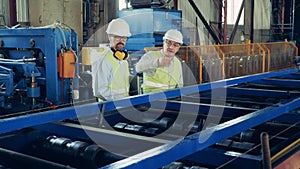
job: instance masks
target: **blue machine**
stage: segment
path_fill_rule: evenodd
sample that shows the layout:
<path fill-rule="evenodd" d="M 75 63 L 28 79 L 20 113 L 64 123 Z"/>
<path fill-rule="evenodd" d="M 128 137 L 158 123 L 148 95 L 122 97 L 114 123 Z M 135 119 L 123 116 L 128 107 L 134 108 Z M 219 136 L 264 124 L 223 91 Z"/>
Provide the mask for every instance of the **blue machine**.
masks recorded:
<path fill-rule="evenodd" d="M 54 27 L 56 28 L 30 28 L 8 29 L 0 29 L 0 86 L 1 90 L 0 97 L 0 109 L 1 113 L 17 112 L 39 108 L 71 103 L 73 98 L 72 95 L 72 90 L 77 88 L 73 84 L 77 84 L 73 78 L 75 77 L 76 62 L 76 57 L 78 49 L 78 42 L 76 33 L 71 28 Z M 74 71 L 74 75 L 67 75 L 67 73 L 72 74 Z M 71 59 L 73 63 L 70 62 Z"/>
<path fill-rule="evenodd" d="M 300 75 L 297 69 L 289 69 L 276 72 L 271 72 L 219 81 L 162 92 L 135 96 L 112 102 L 95 103 L 76 105 L 70 107 L 7 118 L 0 120 L 1 145 L 0 152 L 0 164 L 12 168 L 17 164 L 21 164 L 25 167 L 36 168 L 37 162 L 42 166 L 54 165 L 60 169 L 67 166 L 77 168 L 123 168 L 138 169 L 143 168 L 147 169 L 160 168 L 169 169 L 173 167 L 197 168 L 241 168 L 245 169 L 262 168 L 263 159 L 261 153 L 259 134 L 264 131 L 270 134 L 270 151 L 273 167 L 277 166 L 291 154 L 299 151 L 299 144 L 291 147 L 284 153 L 280 152 L 287 146 L 299 142 L 300 116 L 299 112 L 300 102 Z M 8 152 L 14 152 L 13 157 L 8 159 Z M 81 164 L 95 164 L 92 166 L 81 167 Z M 149 115 L 155 115 L 154 121 L 150 119 Z M 279 159 L 274 157 L 278 154 L 282 154 Z M 79 166 L 75 163 L 81 161 Z M 98 146 L 92 144 L 96 142 Z M 22 140 L 21 144 L 18 140 Z"/>
<path fill-rule="evenodd" d="M 172 10 L 153 8 L 144 8 L 140 9 L 126 9 L 119 11 L 118 16 L 123 19 L 127 21 L 130 26 L 130 28 L 132 35 L 128 40 L 126 44 L 126 48 L 131 51 L 137 51 L 142 50 L 146 47 L 162 46 L 162 38 L 165 32 L 171 29 L 176 29 L 181 30 L 181 22 L 182 15 L 181 11 L 177 10 Z"/>

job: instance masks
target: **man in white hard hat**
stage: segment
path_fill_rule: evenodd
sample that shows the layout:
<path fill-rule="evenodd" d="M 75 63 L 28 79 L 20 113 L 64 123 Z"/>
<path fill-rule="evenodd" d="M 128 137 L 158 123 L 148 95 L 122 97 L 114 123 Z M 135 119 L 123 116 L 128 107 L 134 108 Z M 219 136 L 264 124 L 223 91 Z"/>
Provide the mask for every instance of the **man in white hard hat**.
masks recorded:
<path fill-rule="evenodd" d="M 124 48 L 126 44 L 127 38 L 131 36 L 130 29 L 128 24 L 124 19 L 119 18 L 117 19 L 113 19 L 108 25 L 106 32 L 108 36 L 109 42 L 109 47 L 106 47 L 97 60 L 92 63 L 92 77 L 93 81 L 92 83 L 94 96 L 96 97 L 98 101 L 114 100 L 123 98 L 128 96 L 129 90 L 129 69 L 127 60 L 129 56 L 128 52 Z"/>
<path fill-rule="evenodd" d="M 179 50 L 183 42 L 183 37 L 181 32 L 175 29 L 169 29 L 165 34 L 163 38 L 163 48 L 159 51 L 150 51 L 143 55 L 136 65 L 136 71 L 139 73 L 143 72 L 143 83 L 142 88 L 144 93 L 164 91 L 164 90 L 173 89 L 177 87 L 183 87 L 183 83 L 182 68 L 180 61 L 175 55 Z"/>

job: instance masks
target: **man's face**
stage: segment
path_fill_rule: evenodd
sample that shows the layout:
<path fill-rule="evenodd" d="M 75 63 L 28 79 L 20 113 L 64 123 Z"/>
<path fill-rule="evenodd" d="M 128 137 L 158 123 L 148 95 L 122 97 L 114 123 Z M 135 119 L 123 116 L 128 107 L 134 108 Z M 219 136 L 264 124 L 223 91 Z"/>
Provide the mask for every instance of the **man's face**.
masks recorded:
<path fill-rule="evenodd" d="M 108 35 L 108 36 L 110 43 L 110 47 L 114 48 L 116 50 L 120 50 L 120 51 L 124 49 L 127 39 L 127 37 L 114 35 Z"/>
<path fill-rule="evenodd" d="M 165 55 L 165 56 L 170 57 L 174 57 L 175 55 L 178 51 L 181 45 L 180 44 L 180 43 L 170 40 L 166 39 L 167 40 L 164 40 L 163 48 Z"/>

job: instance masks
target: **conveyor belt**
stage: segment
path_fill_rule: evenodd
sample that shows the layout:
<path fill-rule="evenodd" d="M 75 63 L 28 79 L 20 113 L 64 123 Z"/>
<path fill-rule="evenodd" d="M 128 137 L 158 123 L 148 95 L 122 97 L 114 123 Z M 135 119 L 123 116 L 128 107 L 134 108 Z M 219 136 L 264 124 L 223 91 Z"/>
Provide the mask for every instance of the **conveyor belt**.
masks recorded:
<path fill-rule="evenodd" d="M 4 135 L 17 131 L 22 131 L 24 138 L 36 138 L 26 136 L 28 127 L 39 134 L 38 138 L 42 138 L 48 135 L 57 135 L 75 139 L 93 141 L 114 153 L 126 156 L 126 158 L 102 167 L 107 168 L 167 168 L 173 165 L 199 166 L 207 168 L 234 168 L 241 165 L 245 168 L 260 168 L 262 160 L 260 152 L 260 145 L 259 136 L 261 132 L 267 132 L 270 136 L 271 156 L 275 156 L 271 164 L 279 165 L 283 158 L 277 158 L 278 154 L 286 154 L 281 151 L 299 139 L 299 123 L 300 91 L 297 87 L 300 82 L 300 77 L 297 69 L 291 69 L 273 72 L 213 82 L 159 93 L 146 94 L 112 102 L 81 104 L 63 108 L 1 119 L 0 132 Z M 7 135 L 0 143 L 5 143 L 9 137 Z M 297 149 L 298 145 L 288 150 Z M 270 79 L 275 82 L 269 83 Z"/>
<path fill-rule="evenodd" d="M 259 162 L 243 167 L 246 168 L 260 167 L 261 160 L 260 133 L 265 132 L 270 134 L 271 155 L 275 155 L 282 149 L 292 143 L 300 137 L 298 133 L 299 129 L 299 114 L 297 110 L 299 102 L 300 91 L 296 88 L 299 84 L 299 73 L 288 74 L 292 79 L 290 84 L 287 77 L 282 74 L 280 78 L 272 77 L 278 83 L 265 84 L 261 84 L 270 78 L 256 79 L 252 81 L 245 82 L 240 77 L 240 83 L 229 85 L 233 81 L 228 80 L 228 85 L 224 86 L 226 90 L 226 97 L 223 95 L 213 96 L 211 91 L 204 91 L 199 94 L 181 96 L 181 100 L 168 100 L 166 105 L 165 117 L 170 117 L 173 112 L 194 115 L 189 109 L 193 110 L 193 106 L 198 106 L 199 109 L 195 125 L 203 125 L 198 127 L 192 126 L 188 136 L 186 136 L 183 140 L 179 139 L 170 144 L 159 147 L 129 158 L 110 166 L 117 167 L 120 165 L 128 164 L 128 168 L 138 168 L 138 166 L 146 166 L 148 165 L 155 166 L 153 163 L 159 159 L 171 159 L 175 159 L 186 162 L 185 157 L 201 150 L 205 151 L 203 147 L 210 147 L 211 151 L 219 149 L 223 150 L 223 155 L 222 160 L 230 157 L 224 155 L 227 151 L 245 156 L 240 159 L 231 155 L 232 160 L 226 161 L 211 161 L 204 158 L 187 158 L 190 163 L 199 163 L 208 168 L 215 168 L 219 165 L 222 168 L 231 168 L 234 166 L 238 166 L 236 161 L 241 162 L 248 158 L 249 161 L 253 161 L 257 158 Z M 170 128 L 178 128 L 182 131 L 191 126 L 192 124 L 185 125 L 175 120 L 173 124 Z M 212 122 L 218 122 L 215 127 L 205 128 L 211 125 L 206 123 L 210 118 Z M 141 158 L 137 164 L 131 162 L 132 158 L 137 158 Z M 219 88 L 212 92 L 218 93 L 222 92 L 222 88 Z M 123 123 L 132 125 L 136 124 L 125 120 Z M 183 105 L 186 109 L 182 112 L 181 108 Z M 223 110 L 221 115 L 217 113 L 221 109 Z M 298 117 L 291 121 L 291 117 Z M 280 82 L 284 77 L 284 83 Z M 155 114 L 154 110 L 148 110 Z M 126 132 L 133 132 L 131 129 Z M 178 134 L 178 131 L 171 134 Z M 203 138 L 204 142 L 199 143 Z M 123 128 L 123 133 L 127 130 Z M 151 105 L 152 109 L 156 106 Z M 119 117 L 115 114 L 114 118 Z M 207 133 L 210 137 L 206 138 Z M 247 78 L 256 78 L 254 76 Z M 172 148 L 168 147 L 172 144 Z M 277 162 L 273 161 L 274 165 Z M 184 125 L 179 127 L 177 125 Z M 169 139 L 172 138 L 165 136 Z"/>

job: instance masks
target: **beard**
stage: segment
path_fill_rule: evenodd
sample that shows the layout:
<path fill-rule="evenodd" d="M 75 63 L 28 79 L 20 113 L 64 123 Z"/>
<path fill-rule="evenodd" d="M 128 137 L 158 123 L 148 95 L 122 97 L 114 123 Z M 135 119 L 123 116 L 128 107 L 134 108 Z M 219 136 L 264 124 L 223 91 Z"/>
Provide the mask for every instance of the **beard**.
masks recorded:
<path fill-rule="evenodd" d="M 124 48 L 125 44 L 121 42 L 117 43 L 115 46 L 115 50 L 117 50 L 122 51 Z"/>

